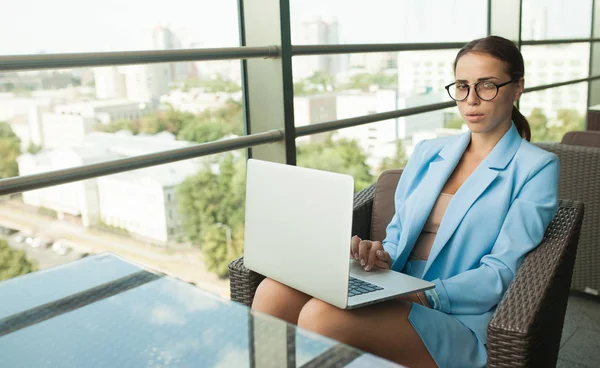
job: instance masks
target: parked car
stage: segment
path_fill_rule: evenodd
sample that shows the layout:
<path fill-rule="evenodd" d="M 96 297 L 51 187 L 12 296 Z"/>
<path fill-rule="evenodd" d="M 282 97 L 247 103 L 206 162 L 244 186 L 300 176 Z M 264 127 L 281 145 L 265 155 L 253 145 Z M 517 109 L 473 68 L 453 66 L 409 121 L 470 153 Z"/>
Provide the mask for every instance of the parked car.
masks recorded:
<path fill-rule="evenodd" d="M 32 243 L 31 246 L 35 248 L 46 249 L 52 245 L 54 243 L 51 239 L 43 237 L 38 237 L 34 238 Z"/>
<path fill-rule="evenodd" d="M 52 250 L 56 253 L 60 255 L 64 255 L 68 253 L 72 250 L 74 244 L 71 242 L 67 240 L 63 239 L 58 239 L 60 240 L 55 241 L 52 246 Z"/>

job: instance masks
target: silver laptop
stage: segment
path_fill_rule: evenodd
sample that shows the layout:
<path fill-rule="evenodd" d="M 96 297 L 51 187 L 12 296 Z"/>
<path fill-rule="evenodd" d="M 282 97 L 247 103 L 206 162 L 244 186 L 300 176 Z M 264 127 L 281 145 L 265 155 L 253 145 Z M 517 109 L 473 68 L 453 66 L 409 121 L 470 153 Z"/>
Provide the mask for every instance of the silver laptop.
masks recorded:
<path fill-rule="evenodd" d="M 433 288 L 434 284 L 399 272 L 378 269 L 368 272 L 364 271 L 359 262 L 350 259 L 354 184 L 353 178 L 347 175 L 252 159 L 248 159 L 247 167 L 245 233 L 244 258 L 245 267 L 342 309 L 354 308 L 412 293 Z"/>

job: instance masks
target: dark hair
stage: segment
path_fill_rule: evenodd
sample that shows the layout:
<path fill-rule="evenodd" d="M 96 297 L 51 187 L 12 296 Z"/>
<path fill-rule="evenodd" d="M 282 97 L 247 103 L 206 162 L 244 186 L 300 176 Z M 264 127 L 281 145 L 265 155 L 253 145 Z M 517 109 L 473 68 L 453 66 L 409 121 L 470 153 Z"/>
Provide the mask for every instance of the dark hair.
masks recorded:
<path fill-rule="evenodd" d="M 502 37 L 496 36 L 490 36 L 474 40 L 465 45 L 458 53 L 455 59 L 453 66 L 454 70 L 460 57 L 470 52 L 486 54 L 506 63 L 508 68 L 507 72 L 514 81 L 518 80 L 524 76 L 524 62 L 522 54 L 516 45 L 511 41 Z M 512 118 L 521 137 L 525 138 L 529 142 L 531 138 L 531 130 L 527 120 L 514 105 L 512 111 Z"/>

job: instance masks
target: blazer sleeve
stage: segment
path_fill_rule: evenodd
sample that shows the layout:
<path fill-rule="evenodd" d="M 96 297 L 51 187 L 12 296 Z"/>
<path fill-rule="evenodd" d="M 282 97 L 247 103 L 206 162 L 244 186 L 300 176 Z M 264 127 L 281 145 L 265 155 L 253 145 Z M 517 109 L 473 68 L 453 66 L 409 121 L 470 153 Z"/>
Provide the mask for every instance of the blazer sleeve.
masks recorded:
<path fill-rule="evenodd" d="M 384 239 L 382 244 L 385 250 L 391 257 L 393 261 L 398 257 L 398 244 L 402 228 L 401 222 L 397 215 L 398 211 L 406 197 L 409 186 L 414 180 L 420 160 L 420 148 L 424 140 L 417 144 L 406 165 L 403 171 L 396 189 L 394 197 L 395 203 L 394 205 L 395 213 L 392 219 L 386 228 L 386 238 Z"/>
<path fill-rule="evenodd" d="M 558 208 L 558 190 L 559 160 L 554 154 L 549 153 L 533 166 L 524 184 L 510 206 L 498 236 L 490 253 L 481 259 L 479 267 L 443 280 L 439 279 L 431 280 L 435 285 L 435 293 L 439 302 L 436 309 L 453 314 L 482 314 L 494 308 L 501 300 L 527 253 L 541 243 L 545 232 Z"/>

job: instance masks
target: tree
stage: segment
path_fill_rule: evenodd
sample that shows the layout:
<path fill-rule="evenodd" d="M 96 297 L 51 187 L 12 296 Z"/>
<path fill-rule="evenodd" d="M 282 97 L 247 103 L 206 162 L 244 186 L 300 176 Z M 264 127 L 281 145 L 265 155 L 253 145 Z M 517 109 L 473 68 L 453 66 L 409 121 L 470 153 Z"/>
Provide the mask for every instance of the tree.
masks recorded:
<path fill-rule="evenodd" d="M 243 227 L 245 211 L 245 161 L 242 156 L 236 157 L 232 152 L 218 157 L 215 163 L 219 167 L 218 172 L 212 171 L 209 166 L 196 175 L 185 180 L 177 189 L 179 201 L 179 209 L 183 222 L 184 231 L 190 241 L 202 248 L 208 270 L 224 277 L 227 273 L 227 266 L 230 261 L 242 254 L 243 234 Z M 231 238 L 227 238 L 228 231 Z"/>
<path fill-rule="evenodd" d="M 31 142 L 30 143 L 27 149 L 27 152 L 31 154 L 36 154 L 42 150 L 42 147 L 39 145 L 34 144 L 36 143 Z"/>
<path fill-rule="evenodd" d="M 564 134 L 570 131 L 585 130 L 585 118 L 582 114 L 581 116 L 578 111 L 573 109 L 562 109 L 557 112 L 557 120 L 561 123 L 560 130 L 560 140 Z"/>
<path fill-rule="evenodd" d="M 445 128 L 452 129 L 462 129 L 462 125 L 464 124 L 464 121 L 460 114 L 451 113 L 446 115 L 445 124 L 444 123 Z"/>
<path fill-rule="evenodd" d="M 0 122 L 0 178 L 6 178 L 18 176 L 18 164 L 16 158 L 21 154 L 20 139 L 15 134 L 9 124 L 5 122 Z"/>
<path fill-rule="evenodd" d="M 585 125 L 585 117 L 579 114 L 576 110 L 570 109 L 562 109 L 557 111 L 555 124 L 551 125 L 548 119 L 541 109 L 535 107 L 527 119 L 530 125 L 533 142 L 559 142 L 566 133 L 570 131 L 583 130 Z"/>
<path fill-rule="evenodd" d="M 535 142 L 546 142 L 552 140 L 548 126 L 547 128 L 548 119 L 541 109 L 535 107 L 527 119 L 530 125 L 532 141 Z"/>
<path fill-rule="evenodd" d="M 396 88 L 398 84 L 398 78 L 397 74 L 375 73 L 377 74 L 363 73 L 359 73 L 351 77 L 348 83 L 343 87 L 351 89 L 359 89 L 363 91 L 368 91 L 371 86 L 377 86 L 381 88 Z"/>
<path fill-rule="evenodd" d="M 300 166 L 352 175 L 355 181 L 355 191 L 359 191 L 372 183 L 373 178 L 366 163 L 366 155 L 355 140 L 342 139 L 334 141 L 330 135 L 324 143 L 310 143 L 298 145 L 297 150 L 297 164 Z"/>
<path fill-rule="evenodd" d="M 135 120 L 122 119 L 110 122 L 109 125 L 99 124 L 95 127 L 97 131 L 109 133 L 113 133 L 124 130 L 130 131 L 134 134 L 138 134 L 140 130 L 140 126 L 139 121 Z"/>
<path fill-rule="evenodd" d="M 0 240 L 0 280 L 5 280 L 37 270 L 37 266 L 35 263 L 28 260 L 25 252 L 21 250 L 17 250 L 10 247 L 5 240 Z"/>
<path fill-rule="evenodd" d="M 379 170 L 380 173 L 386 170 L 404 168 L 408 162 L 408 158 L 406 154 L 402 140 L 398 139 L 396 142 L 396 151 L 394 157 L 388 158 L 384 158 L 381 163 Z"/>
<path fill-rule="evenodd" d="M 305 95 L 321 93 L 336 90 L 335 81 L 335 77 L 332 76 L 324 72 L 317 71 L 307 78 L 294 83 L 294 95 Z"/>
<path fill-rule="evenodd" d="M 241 91 L 241 87 L 239 83 L 224 78 L 220 73 L 213 78 L 207 79 L 203 79 L 196 77 L 192 77 L 187 79 L 183 84 L 182 90 L 187 91 L 192 88 L 202 88 L 205 92 L 212 93 L 222 92 L 227 93 L 233 93 Z"/>

